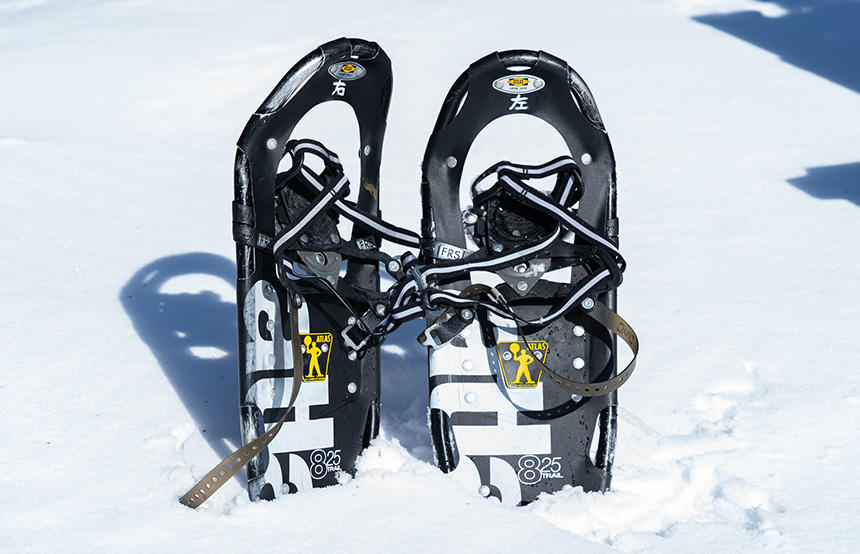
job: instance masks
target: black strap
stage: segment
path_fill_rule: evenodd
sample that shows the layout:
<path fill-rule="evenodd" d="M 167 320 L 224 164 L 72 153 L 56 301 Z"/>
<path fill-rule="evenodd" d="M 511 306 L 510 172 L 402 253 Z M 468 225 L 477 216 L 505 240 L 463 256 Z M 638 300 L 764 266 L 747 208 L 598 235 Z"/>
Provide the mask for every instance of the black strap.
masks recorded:
<path fill-rule="evenodd" d="M 267 251 L 271 250 L 273 239 L 267 235 L 257 232 L 255 228 L 253 207 L 232 201 L 233 223 L 233 240 L 239 244 L 256 248 Z"/>

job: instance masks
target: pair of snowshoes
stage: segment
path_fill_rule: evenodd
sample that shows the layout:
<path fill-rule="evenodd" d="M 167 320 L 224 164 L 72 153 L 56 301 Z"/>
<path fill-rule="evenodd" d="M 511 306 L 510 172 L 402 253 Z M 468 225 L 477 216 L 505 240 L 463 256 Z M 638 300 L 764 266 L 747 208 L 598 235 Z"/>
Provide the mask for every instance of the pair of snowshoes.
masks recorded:
<path fill-rule="evenodd" d="M 437 464 L 484 496 L 494 496 L 507 504 L 524 504 L 569 485 L 600 492 L 609 488 L 616 434 L 616 389 L 630 377 L 638 350 L 637 336 L 613 310 L 625 262 L 618 252 L 614 157 L 593 97 L 582 79 L 564 61 L 541 51 L 494 52 L 471 65 L 449 90 L 424 156 L 421 192 L 423 215 L 421 235 L 383 221 L 379 208 L 379 169 L 392 83 L 390 59 L 376 43 L 342 38 L 320 46 L 290 70 L 249 121 L 239 140 L 235 166 L 234 236 L 236 243 L 241 423 L 244 446 L 226 458 L 179 500 L 195 508 L 246 464 L 250 499 L 267 499 L 337 483 L 340 476 L 354 473 L 356 460 L 379 431 L 380 392 L 379 349 L 386 336 L 406 320 L 424 317 L 428 326 L 418 339 L 429 351 L 430 429 Z M 489 168 L 471 184 L 471 205 L 464 210 L 459 199 L 464 162 L 474 139 L 491 121 L 508 114 L 529 114 L 550 123 L 562 136 L 570 152 L 537 167 L 502 161 Z M 350 182 L 337 155 L 315 139 L 292 139 L 293 130 L 310 109 L 327 100 L 350 104 L 360 127 L 360 188 L 355 201 L 348 200 Z M 621 337 L 633 350 L 633 362 L 618 373 L 615 335 Z M 381 250 L 383 240 L 418 250 L 391 257 Z M 395 283 L 381 292 L 381 270 Z"/>

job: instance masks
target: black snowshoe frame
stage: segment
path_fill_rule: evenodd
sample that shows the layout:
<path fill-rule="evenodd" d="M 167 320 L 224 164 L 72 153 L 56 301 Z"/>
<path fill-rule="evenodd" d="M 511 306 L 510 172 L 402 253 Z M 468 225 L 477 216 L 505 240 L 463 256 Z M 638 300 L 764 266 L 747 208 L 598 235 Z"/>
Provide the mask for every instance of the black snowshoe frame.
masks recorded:
<path fill-rule="evenodd" d="M 611 146 L 590 91 L 580 77 L 561 60 L 543 52 L 513 51 L 492 54 L 476 62 L 455 82 L 444 103 L 424 157 L 422 180 L 422 236 L 386 223 L 379 216 L 379 163 L 392 82 L 390 62 L 378 45 L 358 39 L 340 39 L 321 46 L 292 68 L 251 118 L 239 140 L 235 167 L 234 238 L 237 243 L 237 289 L 242 433 L 245 445 L 222 461 L 179 501 L 195 509 L 247 463 L 249 496 L 254 500 L 337 483 L 340 473 L 353 473 L 356 458 L 379 431 L 379 344 L 401 323 L 424 315 L 431 322 L 418 341 L 435 349 L 451 346 L 468 349 L 468 327 L 476 328 L 493 373 L 477 377 L 434 371 L 432 353 L 430 427 L 438 465 L 447 473 L 459 469 L 467 457 L 484 494 L 524 503 L 559 487 L 546 487 L 530 476 L 549 467 L 567 483 L 598 491 L 609 488 L 616 430 L 616 392 L 633 371 L 639 342 L 633 330 L 614 312 L 616 291 L 625 265 L 617 246 L 615 167 Z M 506 391 L 519 428 L 551 422 L 553 443 L 574 444 L 558 457 L 520 456 L 521 473 L 498 480 L 500 464 L 512 467 L 516 456 L 460 456 L 453 425 L 490 426 L 499 415 L 434 407 L 434 396 L 442 385 L 475 382 L 505 388 L 499 320 L 508 320 L 520 360 L 525 355 L 554 386 L 543 390 L 548 409 L 516 405 L 513 391 Z M 463 162 L 476 135 L 494 119 L 512 113 L 531 113 L 558 129 L 572 153 L 537 167 L 498 162 L 472 184 L 473 212 L 460 213 L 459 192 Z M 290 140 L 295 125 L 314 106 L 336 99 L 352 106 L 359 124 L 361 177 L 357 203 L 347 201 L 349 184 L 337 155 L 315 140 Z M 382 239 L 421 249 L 421 260 L 407 252 L 393 259 L 378 248 Z M 621 337 L 634 351 L 633 361 L 617 374 L 615 335 Z M 506 283 L 494 286 L 470 283 L 472 270 L 496 272 Z M 558 283 L 540 279 L 548 269 L 571 268 L 571 283 Z M 306 439 L 318 440 L 322 428 L 300 430 L 296 423 L 316 424 L 330 422 L 326 445 L 309 445 Z M 589 361 L 564 375 L 552 369 L 574 354 Z M 556 176 L 553 192 L 543 193 L 527 185 L 529 179 Z M 379 292 L 379 265 L 396 281 L 387 292 Z M 350 239 L 341 237 L 336 227 L 341 216 L 354 222 Z M 304 161 L 308 155 L 323 160 L 324 169 L 316 173 Z M 291 427 L 284 440 L 266 449 L 285 425 Z M 278 166 L 285 155 L 292 159 L 292 167 L 279 175 Z M 478 253 L 467 250 L 467 232 L 479 247 Z M 578 345 L 547 350 L 547 342 Z M 588 456 L 596 426 L 596 457 Z M 496 181 L 486 189 L 478 185 L 493 174 Z"/>
<path fill-rule="evenodd" d="M 592 491 L 609 489 L 617 426 L 617 389 L 628 379 L 634 368 L 639 339 L 615 311 L 617 287 L 625 264 L 618 251 L 615 162 L 609 139 L 591 93 L 582 78 L 562 60 L 544 52 L 518 50 L 490 54 L 471 65 L 454 83 L 444 102 L 426 150 L 422 170 L 422 237 L 422 281 L 430 324 L 420 340 L 429 347 L 468 347 L 460 334 L 476 319 L 492 375 L 468 375 L 459 368 L 434 368 L 431 351 L 431 431 L 436 462 L 443 471 L 453 472 L 466 457 L 480 481 L 480 492 L 520 504 L 532 501 L 542 492 L 553 492 L 566 483 Z M 507 389 L 497 327 L 493 320 L 506 319 L 514 330 L 512 335 L 519 357 L 528 352 L 535 368 L 556 386 L 543 388 L 543 403 L 552 407 L 537 410 L 517 405 L 516 427 L 551 424 L 551 443 L 567 447 L 542 452 L 460 455 L 454 425 L 468 426 L 472 437 L 475 426 L 495 425 L 502 415 L 468 406 L 478 395 L 465 392 L 465 405 L 440 388 L 456 383 L 461 394 L 469 382 L 479 387 L 492 382 L 512 403 L 515 390 Z M 511 114 L 528 114 L 546 121 L 560 133 L 571 153 L 541 166 L 522 166 L 503 161 L 486 170 L 472 185 L 473 210 L 461 212 L 460 193 L 463 163 L 475 138 L 492 120 Z M 634 360 L 617 374 L 616 335 L 621 336 L 634 352 Z M 471 270 L 494 271 L 507 282 L 493 287 L 470 282 Z M 571 284 L 539 280 L 546 270 L 571 266 Z M 554 175 L 558 178 L 552 193 L 542 193 L 527 185 L 529 179 Z M 550 368 L 569 367 L 572 358 L 589 361 L 581 366 L 557 372 Z M 480 189 L 479 182 L 494 173 L 496 180 L 489 189 Z M 481 250 L 467 251 L 467 232 Z M 539 259 L 546 268 L 534 273 L 532 262 Z M 562 239 L 567 232 L 576 236 L 574 244 Z M 594 458 L 589 456 L 593 440 L 597 441 Z M 448 402 L 447 411 L 433 405 Z"/>
<path fill-rule="evenodd" d="M 364 340 L 360 346 L 341 339 L 340 334 L 353 327 L 369 328 L 358 320 L 356 310 L 374 312 L 374 301 L 385 299 L 379 292 L 379 267 L 400 268 L 378 250 L 381 238 L 418 246 L 418 235 L 387 224 L 379 218 L 379 166 L 392 85 L 390 59 L 376 43 L 346 37 L 324 44 L 303 58 L 284 77 L 250 119 L 239 139 L 234 175 L 233 229 L 236 246 L 241 424 L 244 446 L 229 456 L 179 500 L 195 508 L 247 463 L 249 497 L 254 500 L 337 483 L 341 473 L 353 473 L 356 457 L 379 432 L 379 360 L 377 340 Z M 317 142 L 289 140 L 294 129 L 308 111 L 326 101 L 343 101 L 353 109 L 359 130 L 361 175 L 357 203 L 346 201 L 349 185 L 337 156 Z M 336 228 L 339 214 L 353 220 L 352 237 L 342 238 Z M 306 155 L 316 155 L 324 161 L 325 170 L 317 175 L 304 163 Z M 292 157 L 293 167 L 279 175 L 278 166 L 286 154 Z M 265 450 L 283 427 L 287 427 L 278 442 Z M 346 273 L 341 276 L 341 260 L 346 260 Z M 301 367 L 301 379 L 293 370 Z"/>

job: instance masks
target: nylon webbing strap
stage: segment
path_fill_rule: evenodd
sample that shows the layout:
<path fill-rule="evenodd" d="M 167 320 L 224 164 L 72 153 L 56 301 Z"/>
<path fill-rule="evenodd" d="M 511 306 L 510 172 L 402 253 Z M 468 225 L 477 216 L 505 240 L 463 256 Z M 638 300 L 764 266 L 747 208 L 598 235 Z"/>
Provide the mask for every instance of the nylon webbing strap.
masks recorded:
<path fill-rule="evenodd" d="M 569 393 L 585 397 L 590 397 L 606 395 L 618 389 L 630 378 L 635 368 L 639 347 L 639 342 L 636 334 L 626 321 L 603 303 L 596 301 L 594 307 L 585 313 L 594 320 L 622 339 L 631 349 L 633 353 L 633 358 L 627 366 L 613 378 L 603 381 L 591 383 L 585 383 L 576 381 L 563 377 L 546 366 L 535 355 L 535 360 L 550 381 Z M 520 337 L 527 343 L 525 337 Z"/>
<path fill-rule="evenodd" d="M 298 320 L 298 314 L 299 308 L 292 304 L 290 311 L 290 318 L 291 340 L 293 363 L 293 385 L 290 400 L 285 412 L 276 424 L 265 433 L 256 439 L 238 449 L 226 457 L 179 499 L 180 503 L 194 509 L 198 507 L 211 496 L 225 483 L 244 467 L 272 441 L 281 429 L 297 398 L 302 380 L 303 362 Z"/>

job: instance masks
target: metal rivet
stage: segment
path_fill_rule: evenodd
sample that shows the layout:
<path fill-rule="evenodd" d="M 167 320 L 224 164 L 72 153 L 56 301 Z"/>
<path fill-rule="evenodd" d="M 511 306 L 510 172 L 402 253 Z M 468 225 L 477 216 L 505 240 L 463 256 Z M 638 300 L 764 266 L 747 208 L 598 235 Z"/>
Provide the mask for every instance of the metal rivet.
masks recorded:
<path fill-rule="evenodd" d="M 592 158 L 590 154 L 586 152 L 586 153 L 582 154 L 581 159 L 581 161 L 583 165 L 588 165 L 592 162 Z"/>
<path fill-rule="evenodd" d="M 280 488 L 282 494 L 289 494 L 289 486 L 287 483 L 283 483 Z"/>
<path fill-rule="evenodd" d="M 319 264 L 324 265 L 326 262 L 326 258 L 324 254 L 320 252 L 316 252 L 314 256 L 315 261 Z"/>
<path fill-rule="evenodd" d="M 299 239 L 301 243 L 306 244 L 309 242 L 309 238 L 306 234 L 302 234 Z"/>
<path fill-rule="evenodd" d="M 271 354 L 268 354 L 267 359 L 268 365 L 271 367 L 273 367 L 275 363 L 275 356 L 273 353 L 269 353 Z"/>
<path fill-rule="evenodd" d="M 357 353 L 353 350 L 349 350 L 347 356 L 350 361 L 355 361 L 357 358 Z"/>
<path fill-rule="evenodd" d="M 333 232 L 330 236 L 331 241 L 335 244 L 339 244 L 341 240 L 341 239 L 338 234 L 334 233 Z"/>
<path fill-rule="evenodd" d="M 468 224 L 472 224 L 476 223 L 478 219 L 477 215 L 471 212 L 466 212 L 464 215 L 464 221 Z"/>
<path fill-rule="evenodd" d="M 580 337 L 584 335 L 585 331 L 584 327 L 580 325 L 576 325 L 573 330 L 575 336 Z"/>
<path fill-rule="evenodd" d="M 500 243 L 493 243 L 492 246 L 492 250 L 496 252 L 502 252 L 504 248 L 504 246 Z"/>
<path fill-rule="evenodd" d="M 267 296 L 271 296 L 274 294 L 274 290 L 272 286 L 270 285 L 266 285 L 264 291 Z"/>
<path fill-rule="evenodd" d="M 347 387 L 348 392 L 351 394 L 354 394 L 358 391 L 357 386 L 355 382 L 350 382 Z"/>
<path fill-rule="evenodd" d="M 351 316 L 348 319 L 348 325 L 354 325 L 356 322 L 357 321 L 355 317 Z"/>
<path fill-rule="evenodd" d="M 293 299 L 293 305 L 297 308 L 301 308 L 303 303 L 303 297 L 299 294 L 294 294 Z"/>
<path fill-rule="evenodd" d="M 578 357 L 573 360 L 573 364 L 574 368 L 578 369 L 582 369 L 585 365 L 585 363 L 584 359 Z"/>
<path fill-rule="evenodd" d="M 581 401 L 583 397 L 579 395 L 573 394 L 571 396 L 571 400 L 573 400 L 575 402 Z"/>
<path fill-rule="evenodd" d="M 512 355 L 511 352 L 508 351 L 504 351 L 502 355 L 502 359 L 506 361 L 510 361 L 512 359 Z"/>
<path fill-rule="evenodd" d="M 454 156 L 450 156 L 446 159 L 446 163 L 447 167 L 452 168 L 456 167 L 457 163 L 458 163 L 457 160 Z"/>
<path fill-rule="evenodd" d="M 460 311 L 460 316 L 463 320 L 470 321 L 474 318 L 474 312 L 470 309 L 466 308 Z"/>
<path fill-rule="evenodd" d="M 398 272 L 401 268 L 401 264 L 397 261 L 396 260 L 392 260 L 388 262 L 387 267 L 389 272 L 394 273 Z"/>
<path fill-rule="evenodd" d="M 274 150 L 276 149 L 278 144 L 276 139 L 272 138 L 269 138 L 266 142 L 266 147 L 270 150 Z"/>
<path fill-rule="evenodd" d="M 274 321 L 272 320 L 268 320 L 266 323 L 266 327 L 268 331 L 273 331 L 275 326 Z"/>
<path fill-rule="evenodd" d="M 519 291 L 523 292 L 527 290 L 528 288 L 528 284 L 524 281 L 521 281 L 517 282 L 516 287 Z"/>
<path fill-rule="evenodd" d="M 543 352 L 541 351 L 537 351 L 536 350 L 535 355 L 539 360 L 542 360 L 543 358 Z"/>
<path fill-rule="evenodd" d="M 323 353 L 324 353 L 328 352 L 329 348 L 328 344 L 327 343 L 323 343 L 320 347 Z"/>
<path fill-rule="evenodd" d="M 306 347 L 305 345 L 301 345 L 300 347 L 301 351 L 303 354 L 306 353 Z"/>
<path fill-rule="evenodd" d="M 462 366 L 463 370 L 467 371 L 471 371 L 474 367 L 473 361 L 469 360 L 465 360 L 462 362 Z"/>
<path fill-rule="evenodd" d="M 387 309 L 385 305 L 383 304 L 377 304 L 374 309 L 375 313 L 379 316 L 384 316 L 386 313 Z"/>
<path fill-rule="evenodd" d="M 514 270 L 518 273 L 524 273 L 528 270 L 528 265 L 525 263 L 520 263 L 522 264 L 517 264 L 514 268 Z"/>
<path fill-rule="evenodd" d="M 363 152 L 366 157 L 367 156 L 371 153 L 371 147 L 370 145 L 366 145 L 365 147 L 364 145 Z"/>
<path fill-rule="evenodd" d="M 478 490 L 479 494 L 484 497 L 488 497 L 490 494 L 490 489 L 487 485 L 482 485 Z"/>
<path fill-rule="evenodd" d="M 582 307 L 586 310 L 590 310 L 594 307 L 595 303 L 593 299 L 589 297 L 587 297 L 581 302 Z"/>
<path fill-rule="evenodd" d="M 474 392 L 469 392 L 465 394 L 464 398 L 466 402 L 471 404 L 472 403 L 476 400 L 476 396 Z"/>

